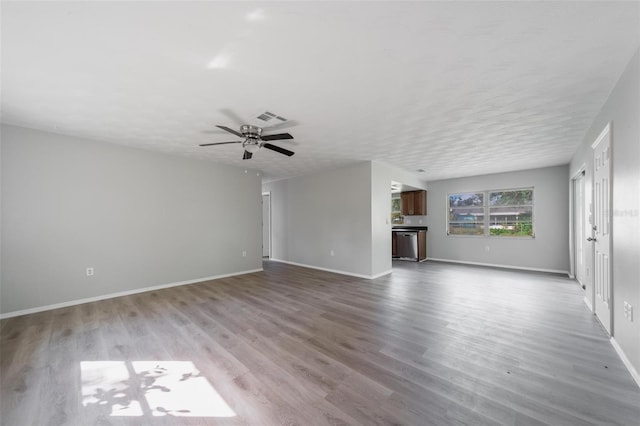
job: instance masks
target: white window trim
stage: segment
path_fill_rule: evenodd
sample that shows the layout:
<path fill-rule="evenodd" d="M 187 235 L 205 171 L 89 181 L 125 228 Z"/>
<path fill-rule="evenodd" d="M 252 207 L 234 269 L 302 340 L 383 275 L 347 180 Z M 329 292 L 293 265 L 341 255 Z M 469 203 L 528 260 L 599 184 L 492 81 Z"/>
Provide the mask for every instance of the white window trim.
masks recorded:
<path fill-rule="evenodd" d="M 524 187 L 501 189 L 476 190 L 449 192 L 446 196 L 446 212 L 445 233 L 447 237 L 460 238 L 494 238 L 512 240 L 534 240 L 536 235 L 535 214 L 535 202 L 536 194 L 535 187 L 530 187 Z M 531 204 L 532 210 L 532 236 L 490 235 L 490 212 L 489 197 L 490 193 L 499 192 L 522 191 L 525 190 L 532 190 L 532 200 Z M 479 194 L 483 193 L 483 201 L 484 217 L 483 221 L 484 225 L 484 233 L 476 235 L 452 234 L 449 231 L 449 204 L 451 195 L 462 194 Z"/>

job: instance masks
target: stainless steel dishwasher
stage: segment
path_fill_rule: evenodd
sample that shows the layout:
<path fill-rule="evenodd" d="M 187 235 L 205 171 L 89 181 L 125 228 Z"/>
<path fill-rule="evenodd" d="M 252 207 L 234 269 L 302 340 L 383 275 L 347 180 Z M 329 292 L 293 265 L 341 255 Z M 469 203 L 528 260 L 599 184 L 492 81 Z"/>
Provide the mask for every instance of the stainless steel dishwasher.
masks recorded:
<path fill-rule="evenodd" d="M 418 259 L 418 232 L 402 232 L 396 232 L 397 244 L 397 254 L 400 259 L 412 260 L 417 261 Z"/>

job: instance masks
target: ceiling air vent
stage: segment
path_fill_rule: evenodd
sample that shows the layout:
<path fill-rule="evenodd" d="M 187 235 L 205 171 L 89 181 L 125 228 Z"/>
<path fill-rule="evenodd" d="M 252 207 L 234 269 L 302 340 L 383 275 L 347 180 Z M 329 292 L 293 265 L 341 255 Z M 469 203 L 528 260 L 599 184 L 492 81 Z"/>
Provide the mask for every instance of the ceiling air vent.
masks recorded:
<path fill-rule="evenodd" d="M 262 121 L 264 122 L 268 122 L 274 119 L 279 121 L 281 122 L 285 122 L 288 120 L 284 118 L 268 111 L 265 111 L 265 112 L 257 116 L 257 119 Z"/>

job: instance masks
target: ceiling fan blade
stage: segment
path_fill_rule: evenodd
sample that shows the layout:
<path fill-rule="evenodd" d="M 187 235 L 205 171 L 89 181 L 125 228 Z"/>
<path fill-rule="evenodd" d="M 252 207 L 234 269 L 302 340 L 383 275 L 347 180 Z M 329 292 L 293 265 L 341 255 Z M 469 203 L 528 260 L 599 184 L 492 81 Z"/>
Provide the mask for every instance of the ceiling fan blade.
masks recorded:
<path fill-rule="evenodd" d="M 224 108 L 219 110 L 219 112 L 226 116 L 229 119 L 235 123 L 239 126 L 246 124 L 246 120 L 243 119 L 233 111 L 230 109 Z"/>
<path fill-rule="evenodd" d="M 290 156 L 294 155 L 294 152 L 288 150 L 274 145 L 268 143 L 264 143 L 262 146 L 265 148 L 272 150 L 285 155 Z"/>
<path fill-rule="evenodd" d="M 269 130 L 269 131 L 289 128 L 297 126 L 301 123 L 295 120 L 288 120 L 286 121 L 277 123 L 263 127 L 264 131 Z"/>
<path fill-rule="evenodd" d="M 208 146 L 218 145 L 229 144 L 242 143 L 242 141 L 232 141 L 230 142 L 226 142 L 210 143 L 200 144 L 199 146 L 203 147 Z"/>
<path fill-rule="evenodd" d="M 261 138 L 263 141 L 282 140 L 289 139 L 293 139 L 293 136 L 288 133 L 280 133 L 282 134 L 266 135 L 262 135 Z"/>
<path fill-rule="evenodd" d="M 243 137 L 243 135 L 235 130 L 232 129 L 228 127 L 219 125 L 216 125 L 216 128 L 217 127 L 235 135 L 239 137 Z"/>
<path fill-rule="evenodd" d="M 252 153 L 248 151 L 245 150 L 243 156 L 243 160 L 251 159 L 252 157 Z"/>

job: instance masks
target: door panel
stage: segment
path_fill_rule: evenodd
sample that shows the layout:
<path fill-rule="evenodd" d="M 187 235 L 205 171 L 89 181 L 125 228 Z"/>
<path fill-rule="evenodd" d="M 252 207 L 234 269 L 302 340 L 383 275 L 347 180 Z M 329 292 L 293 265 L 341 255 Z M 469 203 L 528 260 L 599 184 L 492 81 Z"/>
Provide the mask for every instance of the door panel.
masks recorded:
<path fill-rule="evenodd" d="M 585 195 L 585 174 L 583 170 L 574 180 L 574 202 L 573 207 L 574 233 L 575 273 L 576 279 L 584 289 L 591 288 L 590 283 L 587 281 L 589 277 L 587 263 L 588 258 L 587 253 L 588 242 L 586 240 L 587 236 L 591 235 L 590 226 L 587 220 L 587 207 Z"/>
<path fill-rule="evenodd" d="M 611 258 L 610 242 L 611 228 L 610 212 L 611 200 L 610 176 L 611 172 L 611 140 L 610 127 L 608 126 L 592 146 L 594 157 L 594 181 L 593 186 L 594 212 L 594 221 L 592 241 L 594 246 L 594 311 L 607 332 L 611 335 L 612 315 L 611 309 L 612 299 Z"/>

